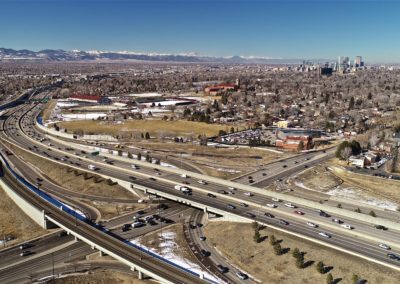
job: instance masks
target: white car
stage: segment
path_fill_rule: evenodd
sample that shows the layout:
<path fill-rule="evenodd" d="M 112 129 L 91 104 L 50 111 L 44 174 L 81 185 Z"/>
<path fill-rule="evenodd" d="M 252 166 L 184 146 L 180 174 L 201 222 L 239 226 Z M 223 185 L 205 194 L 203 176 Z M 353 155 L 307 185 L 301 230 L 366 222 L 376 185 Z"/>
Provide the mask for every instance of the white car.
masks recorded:
<path fill-rule="evenodd" d="M 278 198 L 274 198 L 276 197 L 272 198 L 273 201 L 277 202 L 281 202 L 282 201 Z"/>
<path fill-rule="evenodd" d="M 351 225 L 347 224 L 342 224 L 341 226 L 346 229 L 352 230 L 353 228 Z"/>
<path fill-rule="evenodd" d="M 272 208 L 276 208 L 277 206 L 277 205 L 273 203 L 270 203 L 266 204 L 266 206 Z"/>
<path fill-rule="evenodd" d="M 296 206 L 291 203 L 285 203 L 284 205 L 289 208 L 296 208 Z"/>
<path fill-rule="evenodd" d="M 202 180 L 201 180 L 196 181 L 200 184 L 201 184 L 205 185 L 206 183 L 206 182 Z"/>
<path fill-rule="evenodd" d="M 324 232 L 321 232 L 317 234 L 319 235 L 326 238 L 331 238 L 331 234 L 330 236 L 329 234 Z"/>
<path fill-rule="evenodd" d="M 252 196 L 254 195 L 250 192 L 245 192 L 244 195 L 248 196 Z"/>
<path fill-rule="evenodd" d="M 236 190 L 236 188 L 229 186 L 231 187 L 228 187 L 229 190 Z"/>
<path fill-rule="evenodd" d="M 316 228 L 318 227 L 318 225 L 312 222 L 307 222 L 306 224 L 311 227 Z"/>
<path fill-rule="evenodd" d="M 380 242 L 379 247 L 385 249 L 386 250 L 390 250 L 391 249 L 388 245 L 381 243 Z"/>

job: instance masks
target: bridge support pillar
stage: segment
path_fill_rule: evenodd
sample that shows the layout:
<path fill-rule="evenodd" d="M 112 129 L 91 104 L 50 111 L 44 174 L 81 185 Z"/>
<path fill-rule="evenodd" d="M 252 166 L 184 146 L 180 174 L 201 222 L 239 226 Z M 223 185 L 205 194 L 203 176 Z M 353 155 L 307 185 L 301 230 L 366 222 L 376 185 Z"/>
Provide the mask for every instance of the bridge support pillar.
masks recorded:
<path fill-rule="evenodd" d="M 138 279 L 141 280 L 143 279 L 144 275 L 141 271 L 138 271 Z"/>
<path fill-rule="evenodd" d="M 132 270 L 133 272 L 137 270 L 136 269 L 133 265 L 131 268 L 131 272 Z"/>
<path fill-rule="evenodd" d="M 208 212 L 207 207 L 206 208 L 205 206 L 203 211 L 206 213 Z"/>
<path fill-rule="evenodd" d="M 99 252 L 99 256 L 103 257 L 101 256 L 105 256 L 108 255 L 104 252 L 100 250 Z"/>

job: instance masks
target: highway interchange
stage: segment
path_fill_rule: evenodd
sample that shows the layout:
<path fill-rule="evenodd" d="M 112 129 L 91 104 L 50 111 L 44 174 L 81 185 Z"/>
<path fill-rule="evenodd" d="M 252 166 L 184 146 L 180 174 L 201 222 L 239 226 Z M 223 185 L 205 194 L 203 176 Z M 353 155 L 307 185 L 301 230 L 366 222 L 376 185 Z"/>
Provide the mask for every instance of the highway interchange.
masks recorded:
<path fill-rule="evenodd" d="M 3 137 L 26 150 L 58 163 L 67 165 L 87 171 L 88 165 L 93 164 L 98 168 L 97 173 L 114 178 L 174 195 L 215 208 L 249 219 L 255 220 L 282 230 L 286 231 L 339 248 L 345 251 L 356 253 L 394 267 L 400 267 L 400 261 L 386 257 L 388 252 L 377 246 L 381 242 L 391 246 L 393 253 L 400 255 L 400 237 L 399 232 L 392 229 L 385 231 L 374 229 L 373 224 L 337 216 L 323 217 L 313 208 L 302 207 L 296 208 L 285 207 L 285 201 L 273 201 L 270 197 L 259 194 L 251 196 L 246 195 L 247 191 L 242 189 L 239 184 L 233 190 L 222 184 L 204 179 L 206 184 L 200 184 L 196 178 L 192 178 L 190 174 L 186 179 L 178 174 L 149 165 L 140 164 L 139 169 L 131 169 L 132 162 L 121 159 L 112 159 L 113 165 L 108 164 L 103 161 L 104 157 L 91 155 L 82 153 L 83 146 L 72 144 L 68 147 L 54 140 L 42 140 L 46 135 L 38 130 L 34 125 L 35 117 L 39 113 L 41 104 L 35 105 L 24 105 L 16 108 L 16 112 L 5 120 Z M 259 187 L 263 187 L 271 183 L 284 178 L 329 158 L 332 153 L 313 152 L 301 157 L 294 157 L 264 166 L 262 170 L 246 175 L 234 181 Z M 19 158 L 10 156 L 17 167 L 26 178 L 32 181 L 37 179 L 35 172 L 24 169 Z M 185 195 L 174 189 L 173 184 L 187 182 L 192 189 L 192 195 Z M 348 230 L 333 222 L 331 218 L 337 218 L 354 227 L 354 230 Z M 82 204 L 75 205 L 89 215 L 90 219 L 96 219 L 95 213 L 91 211 Z M 48 189 L 51 194 L 56 194 L 55 185 L 44 182 L 43 188 Z M 70 193 L 70 196 L 57 196 L 66 202 L 73 203 L 72 195 L 77 193 Z M 327 232 L 331 237 L 327 239 L 317 234 L 321 232 Z M 114 224 L 116 228 L 132 218 L 128 216 L 123 222 Z M 278 208 L 266 208 L 265 205 L 274 203 Z M 317 229 L 307 225 L 307 221 L 318 225 Z M 301 211 L 304 215 L 295 214 L 294 210 Z M 122 236 L 128 238 L 133 238 L 135 234 Z M 234 210 L 227 208 L 229 204 L 234 206 Z M 249 183 L 249 175 L 254 182 Z M 212 193 L 213 197 L 209 197 L 206 193 Z M 228 275 L 231 280 L 234 275 Z M 264 214 L 269 212 L 269 217 Z M 138 234 L 144 233 L 138 230 Z"/>

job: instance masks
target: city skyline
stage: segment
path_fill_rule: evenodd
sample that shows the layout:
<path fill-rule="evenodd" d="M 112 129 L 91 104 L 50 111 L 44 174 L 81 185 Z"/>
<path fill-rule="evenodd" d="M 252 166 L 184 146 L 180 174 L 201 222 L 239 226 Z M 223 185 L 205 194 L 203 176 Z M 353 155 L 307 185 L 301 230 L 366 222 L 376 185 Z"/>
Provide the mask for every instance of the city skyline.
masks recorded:
<path fill-rule="evenodd" d="M 396 16 L 400 4 L 393 1 L 376 2 L 346 1 L 222 1 L 152 1 L 67 1 L 63 0 L 51 1 L 6 1 L 0 2 L 0 9 L 7 12 L 0 18 L 0 23 L 4 28 L 1 33 L 1 46 L 5 48 L 39 50 L 43 49 L 131 51 L 149 53 L 166 53 L 170 54 L 193 53 L 202 55 L 223 57 L 239 55 L 244 57 L 322 59 L 334 59 L 342 55 L 352 58 L 360 54 L 369 62 L 400 62 L 400 55 L 396 52 L 400 47 L 400 40 L 394 36 L 400 21 Z"/>

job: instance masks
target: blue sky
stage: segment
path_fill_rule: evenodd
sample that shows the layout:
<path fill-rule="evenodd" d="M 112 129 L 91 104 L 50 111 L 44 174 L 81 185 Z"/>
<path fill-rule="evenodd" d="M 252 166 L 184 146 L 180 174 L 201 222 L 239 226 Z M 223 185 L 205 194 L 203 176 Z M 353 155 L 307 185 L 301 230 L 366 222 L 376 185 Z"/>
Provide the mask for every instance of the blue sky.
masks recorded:
<path fill-rule="evenodd" d="M 205 55 L 225 56 L 236 55 L 281 58 L 335 58 L 339 55 L 362 55 L 367 61 L 384 62 L 393 61 L 400 62 L 400 1 L 340 0 L 232 0 L 112 0 L 0 0 L 0 46 L 9 48 L 38 50 L 48 48 L 91 50 L 124 50 L 171 53 L 196 52 Z"/>

